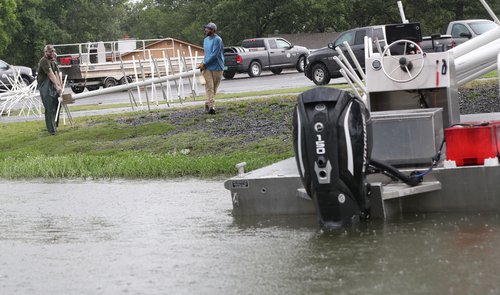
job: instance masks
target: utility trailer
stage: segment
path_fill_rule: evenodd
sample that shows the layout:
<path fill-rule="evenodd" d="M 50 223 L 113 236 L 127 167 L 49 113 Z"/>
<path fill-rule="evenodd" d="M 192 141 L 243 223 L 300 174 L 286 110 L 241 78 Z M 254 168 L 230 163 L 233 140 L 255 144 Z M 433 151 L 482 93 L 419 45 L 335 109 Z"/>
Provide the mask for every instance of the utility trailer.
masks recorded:
<path fill-rule="evenodd" d="M 163 39 L 149 39 L 145 40 L 127 39 L 115 41 L 66 44 L 54 45 L 57 51 L 59 67 L 63 75 L 67 75 L 68 83 L 74 93 L 81 93 L 86 89 L 93 92 L 101 87 L 106 88 L 161 76 L 171 75 L 192 70 L 202 61 L 204 53 L 203 48 L 186 42 L 171 38 Z"/>

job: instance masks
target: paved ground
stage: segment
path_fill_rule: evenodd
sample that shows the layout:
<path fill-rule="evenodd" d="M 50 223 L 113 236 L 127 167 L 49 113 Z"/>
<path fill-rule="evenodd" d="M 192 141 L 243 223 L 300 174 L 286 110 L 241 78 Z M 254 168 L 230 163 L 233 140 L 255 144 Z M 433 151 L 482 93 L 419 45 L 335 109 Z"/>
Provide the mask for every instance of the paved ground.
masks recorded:
<path fill-rule="evenodd" d="M 312 86 L 315 84 L 301 73 L 290 70 L 278 75 L 274 75 L 270 72 L 263 72 L 262 77 L 251 78 L 246 74 L 237 74 L 234 79 L 230 80 L 223 79 L 219 88 L 219 93 L 235 93 L 257 91 L 292 88 Z M 117 93 L 97 96 L 80 100 L 75 103 L 75 105 L 108 104 L 129 103 L 129 98 L 126 92 Z M 196 93 L 204 96 L 205 92 L 203 85 L 196 84 Z M 190 90 L 188 82 L 185 81 L 185 94 L 189 96 Z M 171 88 L 174 97 L 178 96 L 177 90 L 173 82 Z M 163 94 L 158 87 L 157 96 L 157 100 L 163 100 Z M 335 79 L 330 83 L 342 83 L 344 79 Z M 147 101 L 144 93 L 142 93 L 143 104 Z M 139 100 L 136 90 L 134 92 L 134 97 Z"/>

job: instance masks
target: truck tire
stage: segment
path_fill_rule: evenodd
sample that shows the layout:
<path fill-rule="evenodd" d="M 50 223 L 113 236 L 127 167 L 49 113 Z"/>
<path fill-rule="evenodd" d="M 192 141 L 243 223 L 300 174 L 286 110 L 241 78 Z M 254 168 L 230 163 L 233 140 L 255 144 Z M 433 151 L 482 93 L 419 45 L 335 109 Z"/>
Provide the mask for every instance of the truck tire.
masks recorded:
<path fill-rule="evenodd" d="M 282 74 L 281 73 L 283 69 L 281 68 L 274 68 L 270 70 L 272 71 L 271 72 L 276 75 Z"/>
<path fill-rule="evenodd" d="M 119 83 L 118 82 L 115 78 L 111 77 L 107 77 L 107 79 L 106 77 L 103 84 L 103 88 L 107 88 L 115 86 Z"/>
<path fill-rule="evenodd" d="M 304 56 L 300 56 L 297 62 L 296 66 L 296 70 L 299 72 L 304 72 L 305 67 L 306 57 Z"/>
<path fill-rule="evenodd" d="M 311 72 L 311 76 L 313 81 L 316 85 L 325 85 L 329 83 L 331 78 L 327 68 L 324 64 L 320 63 L 313 65 Z"/>
<path fill-rule="evenodd" d="M 90 91 L 94 91 L 99 89 L 101 87 L 98 85 L 90 85 L 85 87 L 88 89 L 86 90 Z"/>
<path fill-rule="evenodd" d="M 85 87 L 77 86 L 72 86 L 71 88 L 74 93 L 77 94 L 83 92 L 85 89 Z"/>
<path fill-rule="evenodd" d="M 21 81 L 24 85 L 25 86 L 29 86 L 32 82 L 30 78 L 28 76 L 22 75 L 20 79 L 21 79 Z"/>
<path fill-rule="evenodd" d="M 131 76 L 127 76 L 125 77 L 126 76 L 122 77 L 119 81 L 119 84 L 122 85 L 124 85 L 129 84 L 133 82 L 133 80 Z"/>
<path fill-rule="evenodd" d="M 224 71 L 223 73 L 223 77 L 226 79 L 233 79 L 236 73 L 237 72 Z"/>
<path fill-rule="evenodd" d="M 257 61 L 253 61 L 252 63 L 251 61 L 248 71 L 248 75 L 251 77 L 257 77 L 261 75 L 262 69 L 261 64 Z"/>

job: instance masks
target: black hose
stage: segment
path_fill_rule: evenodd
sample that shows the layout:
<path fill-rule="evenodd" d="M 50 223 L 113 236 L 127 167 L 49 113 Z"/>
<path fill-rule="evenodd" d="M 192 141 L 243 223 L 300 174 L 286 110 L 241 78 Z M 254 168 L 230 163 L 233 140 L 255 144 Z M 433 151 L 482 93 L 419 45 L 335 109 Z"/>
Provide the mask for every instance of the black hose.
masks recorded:
<path fill-rule="evenodd" d="M 404 174 L 401 172 L 396 168 L 388 164 L 372 158 L 371 160 L 370 158 L 370 165 L 381 170 L 386 172 L 398 179 L 411 186 L 415 186 L 421 183 L 423 179 L 423 177 L 418 175 L 408 175 Z"/>

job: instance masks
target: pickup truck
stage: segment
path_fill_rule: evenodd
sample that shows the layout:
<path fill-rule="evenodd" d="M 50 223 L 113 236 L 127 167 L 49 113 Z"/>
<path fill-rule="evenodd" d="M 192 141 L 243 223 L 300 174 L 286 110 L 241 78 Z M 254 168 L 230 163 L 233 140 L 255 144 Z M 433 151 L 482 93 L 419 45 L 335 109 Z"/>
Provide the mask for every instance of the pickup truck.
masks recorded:
<path fill-rule="evenodd" d="M 351 64 L 353 64 L 345 46 L 343 45 L 344 41 L 348 42 L 356 57 L 363 69 L 365 64 L 364 51 L 364 37 L 367 36 L 371 37 L 373 41 L 378 40 L 382 50 L 386 44 L 387 36 L 387 29 L 397 27 L 404 26 L 402 24 L 386 25 L 374 26 L 352 29 L 342 33 L 331 43 L 327 46 L 311 53 L 307 58 L 304 75 L 318 85 L 327 85 L 332 78 L 338 78 L 342 76 L 339 72 L 340 68 L 333 58 L 338 55 L 335 48 L 340 47 Z M 404 29 L 400 32 L 405 36 L 418 36 L 415 40 L 420 46 L 424 52 L 439 52 L 446 51 L 469 40 L 468 36 L 460 35 L 455 38 L 451 36 L 447 35 L 434 34 L 428 37 L 421 37 L 420 26 L 418 23 L 409 24 L 410 31 L 406 32 Z M 411 31 L 413 28 L 418 28 L 418 32 Z M 374 44 L 374 51 L 378 50 Z M 393 40 L 388 40 L 387 43 L 393 42 Z M 398 38 L 401 39 L 412 39 L 410 38 Z"/>
<path fill-rule="evenodd" d="M 262 70 L 267 69 L 271 70 L 275 74 L 280 74 L 284 68 L 295 68 L 300 72 L 304 72 L 305 61 L 309 53 L 307 48 L 300 46 L 296 46 L 284 39 L 280 38 L 255 38 L 253 39 L 247 39 L 243 41 L 240 47 L 228 47 L 224 49 L 225 65 L 223 75 L 226 79 L 232 79 L 236 73 L 247 73 L 251 77 L 255 77 L 260 76 Z"/>
<path fill-rule="evenodd" d="M 333 58 L 338 55 L 334 48 L 339 46 L 343 49 L 344 53 L 352 64 L 352 61 L 343 44 L 344 40 L 348 42 L 355 55 L 363 68 L 364 66 L 364 49 L 364 36 L 370 36 L 373 40 L 378 39 L 381 47 L 385 46 L 385 33 L 384 26 L 371 26 L 369 27 L 357 28 L 346 31 L 340 34 L 333 42 L 328 44 L 328 46 L 317 50 L 311 53 L 307 58 L 304 74 L 317 85 L 323 85 L 328 84 L 331 78 L 336 78 L 341 77 L 340 68 Z"/>
<path fill-rule="evenodd" d="M 449 23 L 446 33 L 447 35 L 451 35 L 454 38 L 464 37 L 470 39 L 478 36 L 496 27 L 496 23 L 489 20 L 481 19 L 475 19 L 473 20 L 465 20 L 453 21 Z"/>

